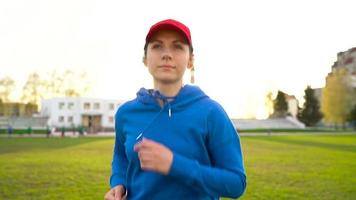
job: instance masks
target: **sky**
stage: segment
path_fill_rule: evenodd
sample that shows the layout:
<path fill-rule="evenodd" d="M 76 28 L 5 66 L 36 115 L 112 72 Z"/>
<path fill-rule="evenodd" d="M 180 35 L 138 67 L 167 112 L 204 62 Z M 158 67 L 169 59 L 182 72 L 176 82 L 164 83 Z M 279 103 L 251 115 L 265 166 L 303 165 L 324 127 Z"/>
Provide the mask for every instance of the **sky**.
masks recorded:
<path fill-rule="evenodd" d="M 143 1 L 94 0 L 0 0 L 0 79 L 8 75 L 16 81 L 16 90 L 11 97 L 16 101 L 29 74 L 35 71 L 45 78 L 52 70 L 62 71 L 69 69 L 76 72 L 87 72 L 92 84 L 92 89 L 87 97 L 124 100 L 133 99 L 140 87 L 152 88 L 152 79 L 142 61 L 144 41 L 148 30 L 152 24 L 164 19 L 173 18 L 186 24 L 191 29 L 195 58 L 195 84 L 202 88 L 209 96 L 219 102 L 232 118 L 266 118 L 265 98 L 268 91 L 275 93 L 280 90 L 297 97 L 302 105 L 304 90 L 308 84 L 313 88 L 324 87 L 325 79 L 337 57 L 337 53 L 356 46 L 356 36 L 355 15 L 356 1 L 336 0 L 331 1 L 307 0 L 252 0 L 246 1 L 230 0 L 211 0 L 199 1 L 181 0 L 177 1 L 157 0 Z M 184 79 L 189 84 L 189 71 Z"/>

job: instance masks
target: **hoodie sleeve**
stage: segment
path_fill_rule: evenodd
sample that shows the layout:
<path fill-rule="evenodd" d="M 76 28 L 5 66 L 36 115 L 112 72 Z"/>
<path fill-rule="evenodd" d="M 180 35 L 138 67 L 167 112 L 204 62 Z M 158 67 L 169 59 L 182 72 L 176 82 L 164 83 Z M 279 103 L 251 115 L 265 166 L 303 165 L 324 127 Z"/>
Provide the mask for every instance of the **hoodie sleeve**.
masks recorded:
<path fill-rule="evenodd" d="M 122 117 L 123 115 L 119 113 L 120 109 L 116 112 L 115 119 L 115 142 L 113 154 L 112 167 L 112 174 L 110 178 L 110 187 L 112 188 L 118 185 L 122 185 L 126 187 L 126 173 L 127 165 L 128 161 L 125 153 L 124 144 L 125 141 L 122 129 L 123 125 L 123 121 Z"/>
<path fill-rule="evenodd" d="M 242 195 L 246 187 L 246 177 L 243 164 L 243 159 L 239 137 L 231 121 L 221 106 L 217 104 L 209 113 L 207 124 L 208 130 L 208 136 L 206 144 L 211 158 L 212 166 L 201 165 L 198 161 L 189 159 L 176 153 L 173 154 L 173 162 L 170 170 L 169 175 L 192 187 L 196 187 L 212 196 L 217 197 L 221 196 L 226 197 L 236 198 Z"/>

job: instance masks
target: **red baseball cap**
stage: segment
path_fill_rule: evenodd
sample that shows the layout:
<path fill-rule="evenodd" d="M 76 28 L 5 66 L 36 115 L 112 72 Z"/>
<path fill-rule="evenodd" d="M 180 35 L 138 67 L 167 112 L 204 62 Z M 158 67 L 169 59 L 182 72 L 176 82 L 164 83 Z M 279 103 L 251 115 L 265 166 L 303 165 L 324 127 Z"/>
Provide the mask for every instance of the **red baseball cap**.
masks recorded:
<path fill-rule="evenodd" d="M 146 37 L 146 42 L 147 44 L 155 33 L 161 30 L 173 30 L 178 32 L 182 34 L 185 38 L 190 46 L 192 46 L 192 43 L 190 31 L 188 27 L 182 23 L 178 21 L 172 19 L 168 19 L 155 23 L 157 24 L 152 25 Z"/>

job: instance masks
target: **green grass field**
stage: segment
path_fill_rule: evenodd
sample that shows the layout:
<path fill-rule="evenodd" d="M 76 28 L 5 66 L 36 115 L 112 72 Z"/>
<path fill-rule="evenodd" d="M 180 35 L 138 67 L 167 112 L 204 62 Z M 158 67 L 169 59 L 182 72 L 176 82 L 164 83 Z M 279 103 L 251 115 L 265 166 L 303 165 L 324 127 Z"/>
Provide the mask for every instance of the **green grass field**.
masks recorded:
<path fill-rule="evenodd" d="M 356 135 L 327 135 L 321 136 L 303 135 L 291 135 L 289 136 L 251 136 L 241 137 L 245 159 L 245 164 L 248 177 L 248 187 L 243 199 L 356 199 Z M 104 194 L 108 189 L 108 178 L 110 174 L 110 170 L 113 142 L 113 138 L 7 138 L 0 138 L 0 200 L 34 199 L 38 200 L 47 199 L 60 199 L 73 200 L 91 199 L 95 200 L 102 199 Z"/>

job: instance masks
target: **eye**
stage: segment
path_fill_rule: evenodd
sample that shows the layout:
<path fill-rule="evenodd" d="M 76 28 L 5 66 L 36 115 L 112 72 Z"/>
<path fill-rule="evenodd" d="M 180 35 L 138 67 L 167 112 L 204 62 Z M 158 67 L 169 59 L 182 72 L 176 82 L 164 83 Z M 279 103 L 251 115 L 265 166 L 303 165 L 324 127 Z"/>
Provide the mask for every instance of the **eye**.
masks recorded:
<path fill-rule="evenodd" d="M 151 48 L 153 49 L 157 49 L 162 47 L 163 46 L 157 43 L 156 43 L 154 44 L 153 44 Z"/>
<path fill-rule="evenodd" d="M 179 49 L 183 49 L 183 46 L 180 44 L 174 44 L 174 48 Z"/>

